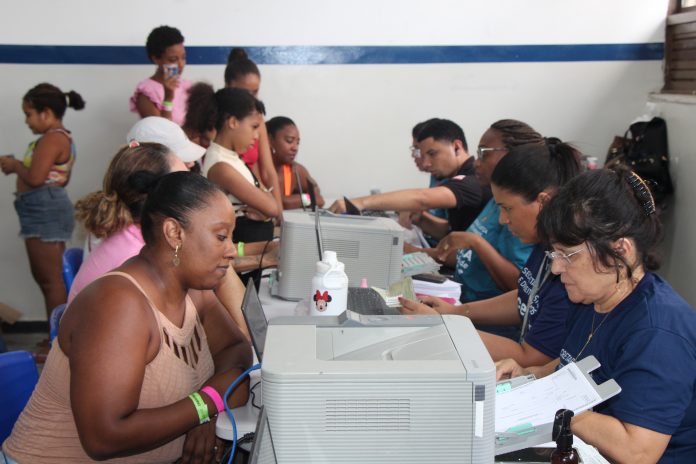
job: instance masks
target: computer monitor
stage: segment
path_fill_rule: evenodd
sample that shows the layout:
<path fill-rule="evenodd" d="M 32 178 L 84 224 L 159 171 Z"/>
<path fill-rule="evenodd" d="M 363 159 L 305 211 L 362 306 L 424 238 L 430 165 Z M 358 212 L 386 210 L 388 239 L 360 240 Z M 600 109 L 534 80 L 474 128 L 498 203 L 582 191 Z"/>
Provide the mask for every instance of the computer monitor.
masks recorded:
<path fill-rule="evenodd" d="M 252 339 L 252 343 L 257 355 L 258 360 L 261 362 L 263 358 L 263 353 L 265 345 L 268 323 L 260 300 L 253 281 L 249 280 L 247 284 L 242 304 L 241 309 Z"/>

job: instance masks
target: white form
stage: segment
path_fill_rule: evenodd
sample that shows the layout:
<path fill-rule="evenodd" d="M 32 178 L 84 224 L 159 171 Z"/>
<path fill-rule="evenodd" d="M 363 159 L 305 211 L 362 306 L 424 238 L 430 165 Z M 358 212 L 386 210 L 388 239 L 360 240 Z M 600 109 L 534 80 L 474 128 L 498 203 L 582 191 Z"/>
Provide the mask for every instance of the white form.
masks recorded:
<path fill-rule="evenodd" d="M 572 363 L 546 377 L 525 384 L 507 392 L 497 394 L 495 400 L 495 432 L 507 432 L 510 428 L 526 424 L 530 424 L 534 427 L 553 422 L 557 409 L 570 409 L 577 414 L 591 408 L 602 401 L 600 396 L 574 363 Z"/>

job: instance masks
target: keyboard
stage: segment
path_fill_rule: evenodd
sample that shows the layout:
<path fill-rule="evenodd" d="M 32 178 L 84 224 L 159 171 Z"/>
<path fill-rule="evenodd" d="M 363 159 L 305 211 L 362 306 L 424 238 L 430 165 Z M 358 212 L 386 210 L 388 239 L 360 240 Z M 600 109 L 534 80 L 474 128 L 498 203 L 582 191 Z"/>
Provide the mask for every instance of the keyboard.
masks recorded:
<path fill-rule="evenodd" d="M 399 309 L 389 307 L 381 296 L 374 290 L 369 288 L 349 287 L 348 293 L 347 309 L 362 315 L 400 315 Z"/>
<path fill-rule="evenodd" d="M 441 266 L 435 260 L 425 253 L 421 252 L 405 254 L 402 257 L 402 278 L 423 273 L 437 273 Z"/>

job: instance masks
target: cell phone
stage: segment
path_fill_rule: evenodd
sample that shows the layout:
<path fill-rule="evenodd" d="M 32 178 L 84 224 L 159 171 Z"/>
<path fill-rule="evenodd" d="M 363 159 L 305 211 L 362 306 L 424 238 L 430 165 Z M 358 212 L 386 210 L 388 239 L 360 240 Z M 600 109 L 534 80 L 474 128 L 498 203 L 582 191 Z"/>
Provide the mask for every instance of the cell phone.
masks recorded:
<path fill-rule="evenodd" d="M 162 67 L 164 68 L 165 76 L 166 78 L 170 78 L 178 74 L 179 73 L 179 69 L 178 65 L 174 64 L 166 64 Z"/>
<path fill-rule="evenodd" d="M 447 279 L 447 277 L 442 275 L 430 273 L 422 273 L 411 276 L 413 280 L 417 280 L 434 283 L 444 283 Z"/>

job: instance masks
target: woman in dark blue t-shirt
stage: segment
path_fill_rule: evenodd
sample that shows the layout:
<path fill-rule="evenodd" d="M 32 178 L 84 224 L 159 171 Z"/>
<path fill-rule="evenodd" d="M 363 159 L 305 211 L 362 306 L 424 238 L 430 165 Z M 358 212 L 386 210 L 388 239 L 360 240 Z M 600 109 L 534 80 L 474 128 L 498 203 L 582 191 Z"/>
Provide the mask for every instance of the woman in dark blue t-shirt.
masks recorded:
<path fill-rule="evenodd" d="M 634 173 L 621 168 L 587 172 L 565 186 L 540 214 L 539 227 L 542 241 L 551 245 L 552 272 L 560 277 L 573 304 L 568 321 L 568 335 L 557 359 L 544 366 L 523 369 L 509 359 L 498 364 L 498 378 L 529 373 L 542 377 L 558 367 L 593 355 L 602 366 L 591 374 L 598 384 L 613 378 L 622 389 L 618 395 L 599 405 L 591 412 L 585 412 L 573 418 L 572 431 L 614 462 L 696 463 L 696 313 L 664 280 L 649 271 L 657 267 L 651 253 L 660 238 L 660 224 L 653 199 L 645 182 Z"/>
<path fill-rule="evenodd" d="M 518 326 L 522 328 L 521 342 L 483 331 L 479 334 L 494 360 L 512 358 L 524 366 L 543 364 L 556 358 L 566 335 L 565 323 L 570 303 L 561 282 L 550 274 L 548 261 L 545 257 L 545 249 L 539 242 L 536 226 L 538 214 L 560 186 L 564 184 L 580 172 L 580 152 L 556 139 L 547 139 L 545 144 L 524 145 L 510 148 L 509 153 L 500 160 L 492 173 L 491 181 L 494 198 L 500 209 L 500 221 L 523 243 L 536 245 L 520 274 L 517 289 L 489 299 L 454 306 L 434 297 L 422 297 L 423 304 L 406 300 L 402 300 L 403 314 L 449 313 L 465 315 L 485 330 L 492 326 Z"/>

